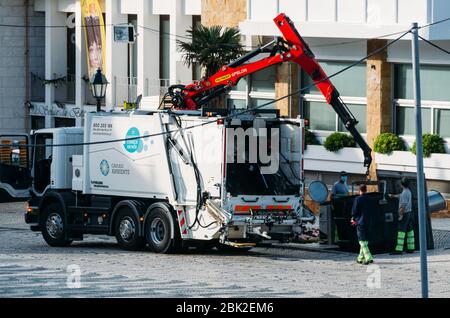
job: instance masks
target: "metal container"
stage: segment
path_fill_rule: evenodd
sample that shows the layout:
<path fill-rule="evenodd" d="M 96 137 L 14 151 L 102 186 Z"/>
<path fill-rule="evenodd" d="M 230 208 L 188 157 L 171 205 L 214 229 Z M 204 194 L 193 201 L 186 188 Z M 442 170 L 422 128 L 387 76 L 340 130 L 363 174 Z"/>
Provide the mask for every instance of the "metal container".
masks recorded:
<path fill-rule="evenodd" d="M 327 200 L 329 191 L 328 191 L 326 184 L 321 181 L 315 181 L 311 182 L 308 188 L 310 198 L 315 202 L 319 203 L 323 203 Z"/>
<path fill-rule="evenodd" d="M 436 212 L 447 209 L 446 201 L 442 195 L 442 194 L 437 191 L 433 190 L 429 190 L 427 194 L 428 198 L 428 204 L 430 213 Z"/>

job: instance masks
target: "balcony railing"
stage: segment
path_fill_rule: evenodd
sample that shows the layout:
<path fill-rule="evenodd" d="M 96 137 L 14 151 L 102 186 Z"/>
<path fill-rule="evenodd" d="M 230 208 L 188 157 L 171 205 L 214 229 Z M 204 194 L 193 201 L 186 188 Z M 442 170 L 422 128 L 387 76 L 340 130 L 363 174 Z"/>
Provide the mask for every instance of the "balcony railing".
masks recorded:
<path fill-rule="evenodd" d="M 115 97 L 115 106 L 123 106 L 124 102 L 129 102 L 127 103 L 135 102 L 137 97 L 137 77 L 120 77 L 116 76 L 113 83 L 114 87 Z"/>
<path fill-rule="evenodd" d="M 342 0 L 247 0 L 247 20 L 240 23 L 241 33 L 248 35 L 278 35 L 278 31 L 271 20 L 279 13 L 284 12 L 294 21 L 301 26 L 301 34 L 306 37 L 321 37 L 354 38 L 376 37 L 380 35 L 398 32 L 406 29 L 413 22 L 417 22 L 421 25 L 441 21 L 447 18 L 450 11 L 450 0 L 444 0 Z M 427 39 L 444 40 L 450 39 L 450 29 L 446 23 L 439 23 L 430 28 L 421 29 L 421 35 Z"/>
<path fill-rule="evenodd" d="M 146 79 L 146 96 L 163 96 L 168 90 L 169 85 L 170 87 L 170 80 L 168 79 Z"/>
<path fill-rule="evenodd" d="M 54 73 L 53 79 L 60 79 L 52 83 L 46 83 L 43 75 L 31 73 L 30 78 L 30 83 L 29 87 L 30 91 L 30 102 L 45 102 L 45 85 L 54 85 L 55 94 L 54 98 L 56 103 L 69 104 L 75 104 L 76 100 L 76 78 L 74 74 L 68 74 L 64 76 L 59 76 Z M 83 86 L 85 98 L 84 104 L 89 105 L 96 105 L 96 100 L 93 96 L 89 81 L 85 75 L 79 80 L 83 81 Z M 102 100 L 102 105 L 104 105 L 104 100 Z"/>
<path fill-rule="evenodd" d="M 63 103 L 74 104 L 75 102 L 75 75 L 73 74 L 67 74 L 62 81 L 55 85 L 55 101 Z"/>

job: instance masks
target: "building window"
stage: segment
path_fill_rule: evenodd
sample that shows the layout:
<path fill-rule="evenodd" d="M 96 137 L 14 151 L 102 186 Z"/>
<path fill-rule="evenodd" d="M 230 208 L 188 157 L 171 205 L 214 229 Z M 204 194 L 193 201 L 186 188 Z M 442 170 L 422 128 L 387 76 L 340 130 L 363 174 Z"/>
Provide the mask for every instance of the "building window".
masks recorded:
<path fill-rule="evenodd" d="M 32 130 L 36 130 L 45 128 L 45 117 L 43 116 L 38 116 L 32 115 L 31 118 L 31 128 Z"/>
<path fill-rule="evenodd" d="M 75 37 L 76 27 L 67 27 L 67 36 L 66 53 L 67 63 L 66 84 L 65 88 L 66 92 L 65 96 L 55 96 L 60 98 L 59 100 L 69 103 L 75 103 L 75 75 L 76 53 L 76 48 Z M 66 18 L 75 18 L 75 13 L 68 13 Z"/>
<path fill-rule="evenodd" d="M 192 65 L 192 79 L 195 80 L 200 80 L 202 76 L 202 69 L 200 64 L 196 62 L 195 61 Z M 201 16 L 199 15 L 193 15 L 192 18 L 192 27 L 194 28 L 200 25 L 201 25 Z"/>
<path fill-rule="evenodd" d="M 445 138 L 450 138 L 450 128 L 448 124 L 450 117 L 450 91 L 447 86 L 450 81 L 450 66 L 436 65 L 420 65 L 421 84 L 422 108 L 422 127 L 424 133 L 435 133 L 440 135 Z M 396 132 L 400 135 L 415 135 L 415 120 L 412 65 L 408 64 L 396 64 L 394 67 L 394 100 L 396 119 Z"/>
<path fill-rule="evenodd" d="M 420 65 L 421 89 L 421 94 L 422 100 L 437 101 L 450 101 L 450 90 L 448 89 L 450 81 L 450 66 L 424 65 Z M 413 90 L 413 81 L 412 66 L 409 64 L 397 64 L 395 67 L 395 85 L 394 83 L 395 98 L 400 99 L 414 99 Z"/>
<path fill-rule="evenodd" d="M 128 55 L 128 76 L 131 78 L 137 78 L 137 53 L 138 49 L 137 45 L 138 37 L 136 37 L 134 42 L 129 44 Z M 128 15 L 128 23 L 133 25 L 134 26 L 134 30 L 137 31 L 138 30 L 137 21 L 137 15 Z"/>
<path fill-rule="evenodd" d="M 76 125 L 76 121 L 74 118 L 56 117 L 54 118 L 55 122 L 55 128 L 64 127 L 73 127 Z"/>
<path fill-rule="evenodd" d="M 354 116 L 358 122 L 358 123 L 356 127 L 360 133 L 366 133 L 366 127 L 367 129 L 366 120 L 366 116 L 367 108 L 365 103 L 363 104 L 351 104 L 347 103 L 346 105 L 350 111 Z M 338 124 L 338 130 L 344 132 L 348 131 L 347 130 L 342 122 L 339 119 Z"/>
<path fill-rule="evenodd" d="M 366 106 L 367 102 L 366 97 L 366 64 L 361 63 L 334 77 L 331 80 L 349 109 L 358 121 L 357 129 L 362 133 L 366 133 Z M 326 103 L 325 99 L 321 93 L 313 83 L 309 75 L 302 71 L 301 74 L 301 87 L 306 87 L 314 85 L 304 91 L 302 95 L 303 103 L 303 117 L 309 119 L 311 130 L 334 131 L 347 131 L 330 105 Z M 333 74 L 350 65 L 352 62 L 320 61 L 320 64 L 327 75 Z"/>
<path fill-rule="evenodd" d="M 275 93 L 275 89 L 274 87 L 276 80 L 276 69 L 275 65 L 270 67 L 266 68 L 250 75 L 251 79 L 251 92 L 255 93 L 262 92 L 271 93 Z"/>
<path fill-rule="evenodd" d="M 414 107 L 398 107 L 397 110 L 396 122 L 397 132 L 400 135 L 415 135 L 415 111 Z M 431 114 L 430 109 L 426 108 L 422 108 L 422 129 L 424 133 L 431 133 Z"/>
<path fill-rule="evenodd" d="M 436 133 L 445 138 L 450 138 L 450 109 L 435 109 L 435 118 L 436 126 L 435 124 L 436 132 Z"/>
<path fill-rule="evenodd" d="M 336 115 L 332 109 L 326 103 L 320 102 L 308 101 L 304 101 L 304 117 L 309 119 L 310 125 L 310 130 L 319 130 L 332 131 L 336 130 Z"/>
<path fill-rule="evenodd" d="M 262 105 L 275 99 L 275 92 L 276 70 L 276 66 L 272 66 L 240 79 L 236 86 L 232 87 L 232 91 L 228 94 L 231 101 L 227 102 L 229 106 L 234 104 L 238 108 L 254 108 Z M 261 108 L 264 109 L 274 109 L 276 104 L 271 104 Z"/>
<path fill-rule="evenodd" d="M 333 84 L 337 89 L 341 96 L 366 97 L 366 63 L 360 63 L 340 74 L 335 76 L 331 80 Z M 333 74 L 349 66 L 352 62 L 321 61 L 320 61 L 321 66 L 327 75 Z M 312 81 L 308 74 L 302 71 L 302 87 L 306 87 L 312 83 Z M 311 89 L 305 91 L 306 94 L 322 95 L 315 85 L 310 88 Z"/>
<path fill-rule="evenodd" d="M 169 79 L 170 77 L 170 15 L 161 15 L 160 18 L 160 79 Z"/>

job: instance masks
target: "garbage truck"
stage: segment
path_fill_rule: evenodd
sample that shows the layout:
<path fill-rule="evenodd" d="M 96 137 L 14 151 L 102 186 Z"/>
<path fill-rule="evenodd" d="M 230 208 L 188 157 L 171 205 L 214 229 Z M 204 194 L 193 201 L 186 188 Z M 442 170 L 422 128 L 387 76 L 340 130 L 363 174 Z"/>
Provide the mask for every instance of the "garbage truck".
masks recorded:
<path fill-rule="evenodd" d="M 192 243 L 231 248 L 250 248 L 260 242 L 275 240 L 285 242 L 295 240 L 315 217 L 304 204 L 303 152 L 304 148 L 304 118 L 283 118 L 277 110 L 266 110 L 262 107 L 242 110 L 210 107 L 211 102 L 224 94 L 246 76 L 271 66 L 287 62 L 297 63 L 310 77 L 364 153 L 364 164 L 368 170 L 371 163 L 371 150 L 356 128 L 357 121 L 345 104 L 290 19 L 282 13 L 273 20 L 283 36 L 246 54 L 220 69 L 217 73 L 188 85 L 172 85 L 160 103 L 130 111 L 94 112 L 85 114 L 83 127 L 44 129 L 33 132 L 28 149 L 31 153 L 30 165 L 29 206 L 24 218 L 33 231 L 40 231 L 50 246 L 65 246 L 87 234 L 99 234 L 115 236 L 121 248 L 137 250 L 147 245 L 153 252 L 164 253 L 176 251 Z"/>

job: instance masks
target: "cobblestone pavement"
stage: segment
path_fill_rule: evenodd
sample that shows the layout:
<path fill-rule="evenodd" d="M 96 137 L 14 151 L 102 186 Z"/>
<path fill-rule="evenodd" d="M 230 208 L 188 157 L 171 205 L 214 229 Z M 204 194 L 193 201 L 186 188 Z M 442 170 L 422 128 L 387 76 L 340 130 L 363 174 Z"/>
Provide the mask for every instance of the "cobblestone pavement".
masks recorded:
<path fill-rule="evenodd" d="M 419 253 L 397 257 L 386 254 L 375 256 L 375 265 L 365 266 L 355 264 L 355 254 L 331 251 L 316 251 L 290 245 L 285 248 L 257 248 L 243 254 L 229 255 L 213 251 L 207 253 L 194 251 L 179 255 L 162 255 L 149 252 L 129 252 L 119 249 L 114 238 L 99 236 L 89 236 L 67 248 L 52 248 L 46 245 L 40 233 L 31 232 L 23 220 L 24 204 L 0 204 L 0 297 L 213 297 L 416 297 L 420 296 Z M 428 252 L 429 267 L 430 297 L 450 297 L 450 250 L 442 247 Z M 77 280 L 68 274 L 68 268 L 71 264 L 80 269 L 80 286 L 76 286 Z M 440 231 L 450 230 L 445 224 L 440 227 Z"/>

